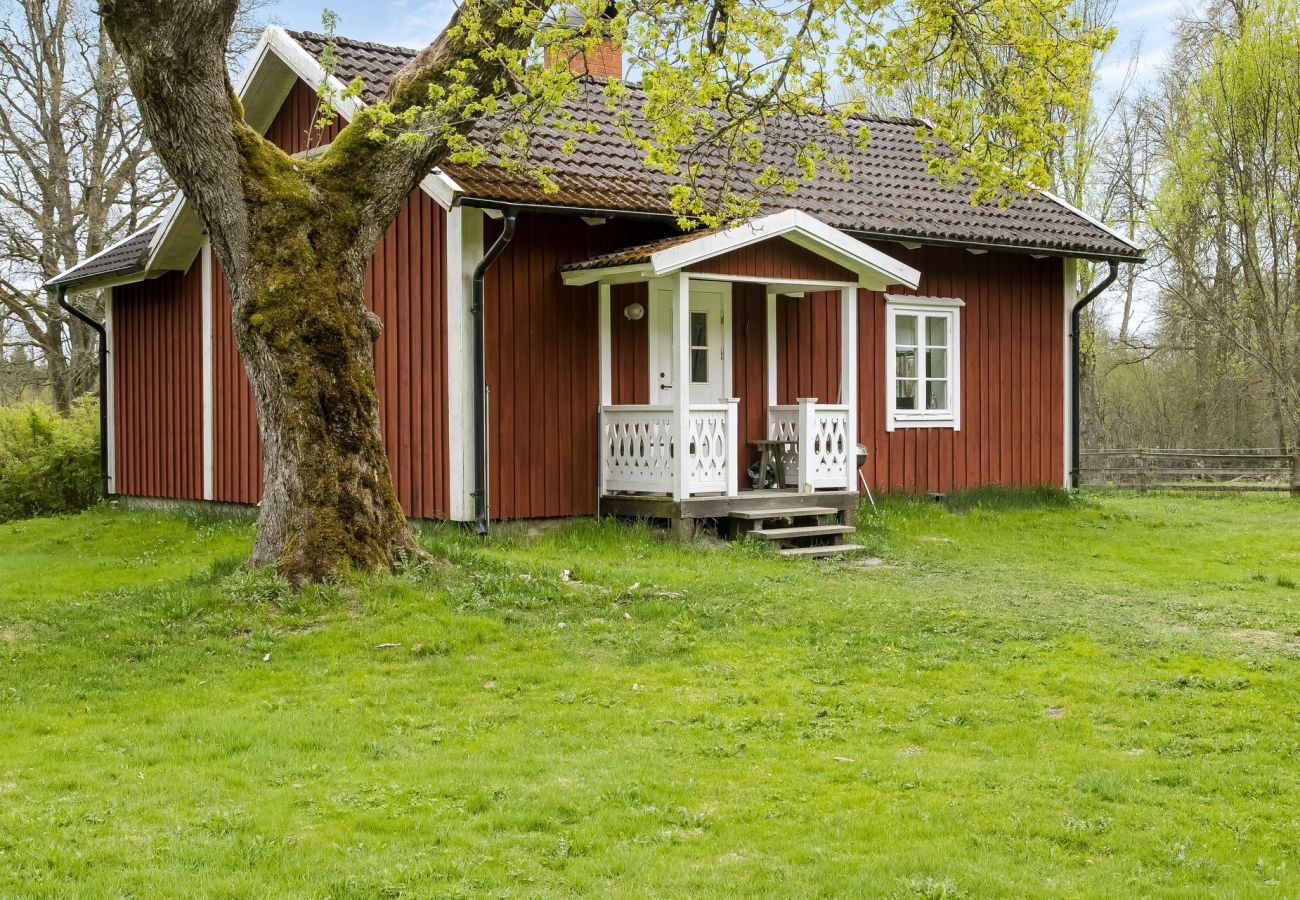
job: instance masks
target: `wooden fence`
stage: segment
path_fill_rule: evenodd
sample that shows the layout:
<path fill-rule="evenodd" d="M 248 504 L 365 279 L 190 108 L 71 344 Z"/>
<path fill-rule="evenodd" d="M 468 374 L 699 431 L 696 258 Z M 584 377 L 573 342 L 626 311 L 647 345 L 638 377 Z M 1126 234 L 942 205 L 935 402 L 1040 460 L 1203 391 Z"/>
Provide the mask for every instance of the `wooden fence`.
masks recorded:
<path fill-rule="evenodd" d="M 1081 477 L 1083 485 L 1145 490 L 1252 491 L 1289 491 L 1300 496 L 1300 455 L 1271 449 L 1107 449 L 1081 452 Z"/>

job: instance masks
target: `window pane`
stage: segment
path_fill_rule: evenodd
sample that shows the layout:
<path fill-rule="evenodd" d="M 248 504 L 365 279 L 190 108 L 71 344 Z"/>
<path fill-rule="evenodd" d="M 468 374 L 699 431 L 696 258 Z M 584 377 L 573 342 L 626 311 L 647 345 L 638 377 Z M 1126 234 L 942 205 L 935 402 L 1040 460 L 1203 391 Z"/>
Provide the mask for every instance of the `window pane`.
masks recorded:
<path fill-rule="evenodd" d="M 897 378 L 915 378 L 917 375 L 917 351 L 914 349 L 898 349 L 896 352 L 896 368 L 895 373 Z"/>
<path fill-rule="evenodd" d="M 691 358 L 690 379 L 692 383 L 699 384 L 703 384 L 708 383 L 709 379 L 708 372 L 708 353 L 707 349 L 691 349 Z"/>
<path fill-rule="evenodd" d="M 913 410 L 917 409 L 916 400 L 917 383 L 915 379 L 900 379 L 896 382 L 897 390 L 895 407 L 899 410 Z"/>
<path fill-rule="evenodd" d="M 915 346 L 917 342 L 918 327 L 916 315 L 900 315 L 895 318 L 895 330 L 896 346 Z"/>
<path fill-rule="evenodd" d="M 707 313 L 701 312 L 692 312 L 690 315 L 690 343 L 692 347 L 706 347 L 708 343 Z"/>
<path fill-rule="evenodd" d="M 928 316 L 926 320 L 926 341 L 928 346 L 935 347 L 946 347 L 948 343 L 947 336 L 948 317 L 944 316 Z"/>
<path fill-rule="evenodd" d="M 927 377 L 940 378 L 946 378 L 948 375 L 947 364 L 947 350 L 943 348 L 937 349 L 928 349 L 926 352 L 926 371 Z"/>
<path fill-rule="evenodd" d="M 939 411 L 948 410 L 948 389 L 946 380 L 933 379 L 927 381 L 926 410 Z"/>

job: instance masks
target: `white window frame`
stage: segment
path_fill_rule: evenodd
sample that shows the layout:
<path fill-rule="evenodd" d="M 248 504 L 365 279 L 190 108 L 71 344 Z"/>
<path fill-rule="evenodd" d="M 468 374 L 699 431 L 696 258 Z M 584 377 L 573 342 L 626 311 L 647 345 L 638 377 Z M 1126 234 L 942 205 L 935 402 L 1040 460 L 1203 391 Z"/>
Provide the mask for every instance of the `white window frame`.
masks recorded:
<path fill-rule="evenodd" d="M 886 375 L 885 384 L 887 417 L 887 432 L 902 428 L 946 428 L 960 431 L 961 389 L 961 365 L 960 310 L 965 304 L 961 299 L 931 298 L 886 295 Z M 948 369 L 949 408 L 945 410 L 897 410 L 896 405 L 897 391 L 896 322 L 899 315 L 923 317 L 945 317 L 949 322 Z M 917 365 L 917 398 L 925 398 L 925 343 L 919 343 Z M 925 325 L 922 317 L 918 323 L 918 342 L 924 342 Z"/>

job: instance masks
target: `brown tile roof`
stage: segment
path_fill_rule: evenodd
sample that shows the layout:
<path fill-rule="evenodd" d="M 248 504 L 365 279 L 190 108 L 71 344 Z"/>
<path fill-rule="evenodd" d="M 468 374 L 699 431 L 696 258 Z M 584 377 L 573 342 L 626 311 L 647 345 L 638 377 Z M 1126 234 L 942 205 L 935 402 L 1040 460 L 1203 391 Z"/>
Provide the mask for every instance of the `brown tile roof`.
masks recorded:
<path fill-rule="evenodd" d="M 803 210 L 836 227 L 860 235 L 902 239 L 955 241 L 1137 259 L 1142 253 L 1081 214 L 1046 195 L 1036 193 L 1015 198 L 1004 210 L 995 205 L 971 206 L 969 186 L 941 184 L 929 175 L 915 134 L 919 121 L 893 118 L 863 118 L 872 135 L 867 151 L 858 150 L 854 134 L 840 136 L 823 132 L 818 138 L 830 153 L 847 155 L 852 176 L 846 180 L 828 172 L 790 193 L 774 196 L 766 211 L 793 207 Z M 550 166 L 559 191 L 549 195 L 531 179 L 490 166 L 444 165 L 444 171 L 459 184 L 466 196 L 492 201 L 659 213 L 670 211 L 667 197 L 678 180 L 645 167 L 641 151 L 615 128 L 615 112 L 606 107 L 602 82 L 588 80 L 570 106 L 575 118 L 598 123 L 599 134 L 580 137 L 572 156 L 561 149 L 571 135 L 544 128 L 533 136 L 530 152 L 534 161 Z M 363 98 L 372 100 L 380 96 L 394 73 L 415 54 L 413 50 L 336 38 L 339 78 L 346 83 L 358 75 L 367 83 Z M 791 147 L 802 143 L 799 129 L 791 122 L 769 135 L 768 160 L 784 170 L 791 170 Z M 316 57 L 324 46 L 323 36 L 304 32 L 289 33 Z M 640 93 L 633 85 L 626 102 L 639 108 Z M 476 131 L 487 142 L 493 132 L 489 123 Z"/>
<path fill-rule="evenodd" d="M 152 225 L 136 233 L 47 282 L 45 287 L 54 287 L 136 273 L 142 271 L 145 257 L 158 226 Z"/>
<path fill-rule="evenodd" d="M 674 235 L 654 241 L 613 251 L 561 266 L 560 271 L 576 271 L 648 263 L 655 253 L 716 233 L 722 229 L 701 229 L 695 231 Z"/>

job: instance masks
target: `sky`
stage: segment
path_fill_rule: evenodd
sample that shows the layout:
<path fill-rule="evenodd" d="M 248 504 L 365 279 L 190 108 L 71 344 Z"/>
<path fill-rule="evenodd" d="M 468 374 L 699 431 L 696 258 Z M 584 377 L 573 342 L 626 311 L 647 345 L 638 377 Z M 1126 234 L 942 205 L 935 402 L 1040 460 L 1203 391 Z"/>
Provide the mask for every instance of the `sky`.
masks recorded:
<path fill-rule="evenodd" d="M 363 40 L 419 48 L 432 40 L 450 16 L 454 4 L 449 0 L 282 0 L 270 6 L 269 15 L 277 23 L 297 30 L 320 30 L 321 12 L 326 5 L 340 15 L 339 34 Z M 1171 44 L 1171 24 L 1179 10 L 1189 5 L 1192 0 L 1117 0 L 1115 20 L 1120 35 L 1101 71 L 1101 90 L 1112 91 L 1122 85 L 1134 45 L 1139 47 L 1137 78 L 1147 79 L 1158 70 Z"/>

